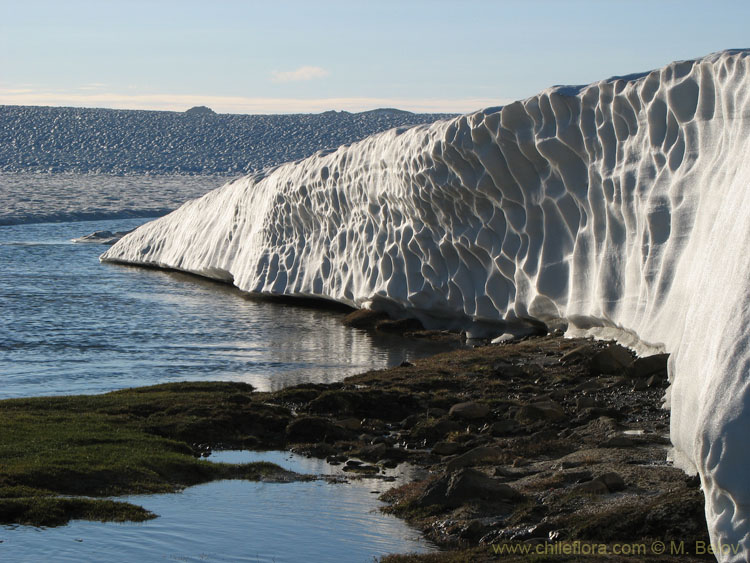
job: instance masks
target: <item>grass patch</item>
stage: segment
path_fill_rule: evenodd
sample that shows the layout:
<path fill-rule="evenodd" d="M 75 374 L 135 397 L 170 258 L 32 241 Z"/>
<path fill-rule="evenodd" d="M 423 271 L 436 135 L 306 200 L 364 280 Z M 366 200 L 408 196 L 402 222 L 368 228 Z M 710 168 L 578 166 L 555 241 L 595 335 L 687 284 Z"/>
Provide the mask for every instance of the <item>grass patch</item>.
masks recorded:
<path fill-rule="evenodd" d="M 279 445 L 290 416 L 287 409 L 255 402 L 249 385 L 235 383 L 176 383 L 119 391 L 102 395 L 29 398 L 0 401 L 0 523 L 18 523 L 38 525 L 58 525 L 74 518 L 108 521 L 144 520 L 155 516 L 144 509 L 126 503 L 78 496 L 95 497 L 130 494 L 172 492 L 187 486 L 221 478 L 259 479 L 280 476 L 286 472 L 271 464 L 218 464 L 196 458 L 197 445 L 240 447 L 249 444 L 271 447 Z"/>

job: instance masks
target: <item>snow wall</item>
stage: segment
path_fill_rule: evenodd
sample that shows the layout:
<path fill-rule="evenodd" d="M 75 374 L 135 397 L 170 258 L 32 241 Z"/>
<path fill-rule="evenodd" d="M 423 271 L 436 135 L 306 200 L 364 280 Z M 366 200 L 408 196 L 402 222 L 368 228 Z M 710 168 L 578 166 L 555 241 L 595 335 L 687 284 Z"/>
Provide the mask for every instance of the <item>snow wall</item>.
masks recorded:
<path fill-rule="evenodd" d="M 318 297 L 420 317 L 428 326 L 459 326 L 474 335 L 523 331 L 532 322 L 566 323 L 570 335 L 590 334 L 617 339 L 641 352 L 669 351 L 671 432 L 676 464 L 701 476 L 712 543 L 742 544 L 735 561 L 745 561 L 750 547 L 750 258 L 750 51 L 725 51 L 694 61 L 677 62 L 654 72 L 605 80 L 585 87 L 553 87 L 529 99 L 425 126 L 387 131 L 354 144 L 232 182 L 133 232 L 104 254 L 102 260 L 178 269 L 230 282 L 250 292 Z"/>

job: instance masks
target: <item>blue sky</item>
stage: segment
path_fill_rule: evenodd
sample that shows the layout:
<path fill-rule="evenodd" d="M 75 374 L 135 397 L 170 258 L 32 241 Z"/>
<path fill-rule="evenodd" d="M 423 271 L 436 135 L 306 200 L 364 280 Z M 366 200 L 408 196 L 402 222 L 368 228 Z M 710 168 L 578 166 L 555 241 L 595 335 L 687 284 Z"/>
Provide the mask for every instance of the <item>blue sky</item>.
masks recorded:
<path fill-rule="evenodd" d="M 612 76 L 657 68 L 675 60 L 698 57 L 725 48 L 750 47 L 750 1 L 635 0 L 413 1 L 231 1 L 0 0 L 0 104 L 9 104 L 181 110 L 205 104 L 222 113 L 277 113 L 318 112 L 330 109 L 355 111 L 390 106 L 417 111 L 464 112 L 525 97 L 554 84 L 583 84 Z"/>

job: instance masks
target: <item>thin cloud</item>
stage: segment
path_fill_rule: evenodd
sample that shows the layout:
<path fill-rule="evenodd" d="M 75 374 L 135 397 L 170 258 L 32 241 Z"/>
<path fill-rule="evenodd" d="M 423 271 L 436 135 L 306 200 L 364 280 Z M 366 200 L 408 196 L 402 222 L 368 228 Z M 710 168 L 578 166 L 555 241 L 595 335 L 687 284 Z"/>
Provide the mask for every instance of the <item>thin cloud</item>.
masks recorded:
<path fill-rule="evenodd" d="M 413 112 L 434 113 L 467 113 L 483 108 L 507 104 L 513 100 L 498 98 L 462 98 L 458 99 L 438 98 L 341 97 L 335 98 L 279 98 L 247 97 L 157 94 L 141 94 L 73 91 L 59 92 L 19 89 L 0 89 L 0 105 L 62 106 L 175 111 L 184 111 L 192 106 L 206 105 L 219 113 L 264 114 L 313 113 L 331 110 L 356 112 L 386 107 L 392 107 Z"/>
<path fill-rule="evenodd" d="M 105 83 L 88 83 L 90 84 L 85 84 L 78 87 L 78 90 L 87 91 L 93 91 L 105 89 L 106 85 Z"/>
<path fill-rule="evenodd" d="M 306 81 L 324 78 L 330 75 L 329 72 L 321 67 L 313 66 L 304 66 L 292 71 L 272 71 L 272 81 L 277 83 L 294 82 Z"/>
<path fill-rule="evenodd" d="M 28 88 L 8 88 L 6 89 L 0 89 L 0 96 L 7 94 L 10 95 L 21 95 L 34 94 L 35 90 Z"/>

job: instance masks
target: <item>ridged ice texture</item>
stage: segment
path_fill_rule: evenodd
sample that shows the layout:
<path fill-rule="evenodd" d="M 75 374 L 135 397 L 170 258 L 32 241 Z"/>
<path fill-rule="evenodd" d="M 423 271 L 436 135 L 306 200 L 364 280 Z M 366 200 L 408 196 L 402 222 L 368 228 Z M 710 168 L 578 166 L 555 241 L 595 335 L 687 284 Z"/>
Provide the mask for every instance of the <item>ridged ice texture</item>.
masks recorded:
<path fill-rule="evenodd" d="M 699 472 L 706 496 L 706 515 L 714 544 L 741 544 L 741 554 L 724 559 L 744 561 L 750 551 L 750 390 L 750 259 L 750 51 L 732 51 L 671 65 L 644 75 L 610 79 L 584 87 L 555 87 L 524 101 L 405 131 L 392 130 L 347 147 L 229 184 L 130 234 L 103 256 L 107 260 L 175 268 L 229 281 L 248 291 L 324 297 L 359 306 L 401 308 L 434 324 L 455 322 L 474 332 L 501 321 L 498 331 L 520 329 L 525 319 L 569 322 L 569 332 L 615 336 L 639 349 L 670 351 L 671 435 L 679 465 Z"/>

